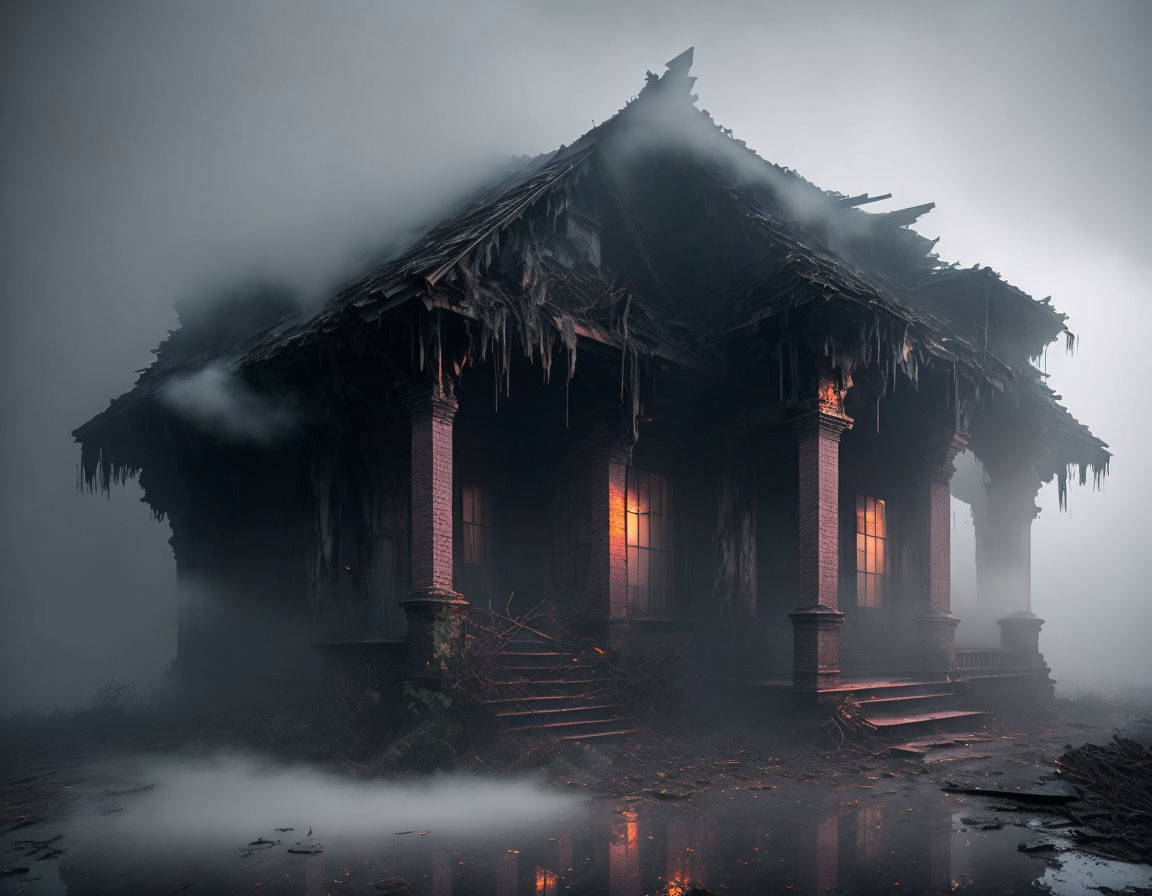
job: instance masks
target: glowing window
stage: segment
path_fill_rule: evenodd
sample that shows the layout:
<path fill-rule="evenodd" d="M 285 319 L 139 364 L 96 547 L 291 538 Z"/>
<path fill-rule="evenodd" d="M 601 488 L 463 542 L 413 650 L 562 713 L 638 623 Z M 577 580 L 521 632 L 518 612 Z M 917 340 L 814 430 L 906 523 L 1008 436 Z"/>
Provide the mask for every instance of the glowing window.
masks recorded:
<path fill-rule="evenodd" d="M 629 613 L 640 615 L 666 612 L 670 608 L 673 583 L 673 530 L 670 512 L 670 495 L 667 478 L 662 475 L 629 467 L 627 478 L 626 517 Z"/>
<path fill-rule="evenodd" d="M 886 505 L 884 500 L 858 495 L 856 501 L 856 602 L 859 607 L 875 608 L 883 604 L 889 561 L 887 547 Z"/>
<path fill-rule="evenodd" d="M 477 485 L 463 485 L 462 490 L 462 502 L 461 515 L 462 559 L 465 564 L 485 565 L 489 562 L 492 536 L 492 524 L 491 503 L 486 489 Z"/>

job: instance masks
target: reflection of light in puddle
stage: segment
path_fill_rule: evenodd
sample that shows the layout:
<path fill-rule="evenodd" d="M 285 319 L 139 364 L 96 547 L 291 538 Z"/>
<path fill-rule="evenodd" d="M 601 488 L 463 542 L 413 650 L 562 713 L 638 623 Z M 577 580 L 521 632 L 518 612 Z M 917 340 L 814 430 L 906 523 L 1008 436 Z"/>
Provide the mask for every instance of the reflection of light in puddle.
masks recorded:
<path fill-rule="evenodd" d="M 1037 885 L 1061 896 L 1075 896 L 1091 891 L 1111 890 L 1120 891 L 1130 888 L 1152 888 L 1152 866 L 1133 864 L 1093 857 L 1081 853 L 1069 852 L 1059 855 L 1060 868 L 1048 868 L 1043 876 L 1037 880 Z"/>
<path fill-rule="evenodd" d="M 239 892 L 259 884 L 259 893 L 320 896 L 341 883 L 341 893 L 399 881 L 410 882 L 413 896 L 458 896 L 481 891 L 503 896 L 550 896 L 565 892 L 609 892 L 616 896 L 683 896 L 697 886 L 725 893 L 804 892 L 944 892 L 952 885 L 984 892 L 1025 892 L 1037 885 L 1063 896 L 1102 884 L 1116 890 L 1152 884 L 1149 869 L 1064 853 L 1062 869 L 1044 870 L 1037 857 L 1017 851 L 1022 826 L 1058 840 L 1041 815 L 1014 815 L 992 829 L 960 819 L 989 811 L 927 789 L 905 796 L 891 794 L 813 801 L 819 789 L 785 780 L 771 801 L 741 792 L 698 793 L 692 801 L 582 799 L 521 779 L 449 777 L 393 782 L 352 779 L 301 766 L 285 767 L 247 757 L 224 756 L 207 759 L 153 761 L 111 781 L 103 773 L 65 824 L 60 879 L 80 896 L 118 896 L 123 892 L 166 892 L 193 883 L 205 892 Z M 28 895 L 51 892 L 44 880 L 29 884 Z M 313 854 L 300 845 L 314 842 L 322 847 Z M 135 785 L 155 782 L 149 791 Z"/>

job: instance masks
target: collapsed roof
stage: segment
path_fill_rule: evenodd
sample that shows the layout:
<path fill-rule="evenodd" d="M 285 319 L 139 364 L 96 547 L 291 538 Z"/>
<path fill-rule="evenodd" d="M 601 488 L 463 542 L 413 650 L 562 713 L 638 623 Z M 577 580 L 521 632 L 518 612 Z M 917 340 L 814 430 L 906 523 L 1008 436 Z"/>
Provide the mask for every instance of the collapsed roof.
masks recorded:
<path fill-rule="evenodd" d="M 859 368 L 880 369 L 885 383 L 899 373 L 915 381 L 922 366 L 937 366 L 954 379 L 958 423 L 982 403 L 1007 401 L 1027 414 L 1048 436 L 1036 472 L 1065 486 L 1071 468 L 1100 477 L 1109 466 L 1107 446 L 1063 408 L 1031 363 L 1065 328 L 1065 316 L 1007 283 L 986 268 L 961 269 L 941 262 L 933 251 L 935 243 L 909 228 L 932 204 L 873 215 L 862 207 L 885 197 L 849 196 L 821 190 L 790 170 L 768 163 L 696 106 L 691 49 L 670 61 L 662 77 L 649 73 L 644 88 L 621 111 L 570 145 L 527 162 L 432 229 L 413 246 L 337 294 L 316 312 L 288 311 L 274 300 L 258 303 L 259 312 L 224 330 L 188 323 L 169 337 L 133 389 L 73 433 L 82 445 L 82 473 L 89 486 L 133 474 L 140 468 L 139 453 L 128 449 L 132 419 L 161 413 L 158 393 L 172 378 L 220 361 L 250 377 L 305 352 L 338 351 L 407 309 L 450 313 L 467 321 L 477 358 L 491 358 L 506 377 L 513 345 L 540 362 L 547 377 L 558 345 L 568 352 L 568 377 L 574 373 L 578 339 L 604 343 L 632 360 L 655 354 L 710 376 L 746 374 L 743 348 L 752 334 L 775 354 L 782 372 L 802 351 L 824 354 L 843 383 Z M 420 358 L 438 350 L 423 333 Z"/>

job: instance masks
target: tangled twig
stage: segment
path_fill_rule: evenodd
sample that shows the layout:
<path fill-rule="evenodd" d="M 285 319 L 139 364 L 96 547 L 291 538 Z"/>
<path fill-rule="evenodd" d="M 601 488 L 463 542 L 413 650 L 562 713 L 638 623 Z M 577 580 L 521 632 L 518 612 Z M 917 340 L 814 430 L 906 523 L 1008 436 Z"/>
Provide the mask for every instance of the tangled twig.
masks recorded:
<path fill-rule="evenodd" d="M 1152 747 L 1117 734 L 1110 743 L 1103 745 L 1087 744 L 1073 750 L 1070 746 L 1056 763 L 1062 777 L 1074 787 L 1082 799 L 1075 811 L 1068 810 L 1064 813 L 1076 824 L 1088 823 L 1101 837 L 1084 834 L 1093 840 L 1093 850 L 1115 858 L 1144 860 L 1152 853 Z"/>

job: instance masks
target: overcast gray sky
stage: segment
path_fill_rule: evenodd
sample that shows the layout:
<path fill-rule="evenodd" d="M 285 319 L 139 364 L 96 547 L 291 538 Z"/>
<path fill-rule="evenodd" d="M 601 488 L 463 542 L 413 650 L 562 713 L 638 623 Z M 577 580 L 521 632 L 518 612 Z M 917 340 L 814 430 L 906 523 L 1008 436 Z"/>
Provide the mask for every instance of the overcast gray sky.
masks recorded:
<path fill-rule="evenodd" d="M 1083 341 L 1075 358 L 1053 347 L 1047 365 L 1072 411 L 1114 447 L 1114 469 L 1103 494 L 1074 490 L 1068 514 L 1058 514 L 1052 486 L 1034 531 L 1034 608 L 1049 620 L 1041 643 L 1059 679 L 1085 681 L 1152 680 L 1147 641 L 1152 609 L 1146 572 L 1152 492 L 1144 386 L 1152 237 L 1151 2 L 688 2 L 272 2 L 10 2 L 0 5 L 0 477 L 0 710 L 75 703 L 111 674 L 147 689 L 171 660 L 174 637 L 174 576 L 166 524 L 152 522 L 134 484 L 105 500 L 75 492 L 76 452 L 68 433 L 130 385 L 174 320 L 173 301 L 257 275 L 279 280 L 317 296 L 504 155 L 549 151 L 611 115 L 642 86 L 644 74 L 694 44 L 700 104 L 768 159 L 788 165 L 826 189 L 895 193 L 891 208 L 935 201 L 939 207 L 919 224 L 948 259 L 989 264 L 1034 296 L 1052 295 Z"/>

